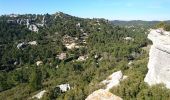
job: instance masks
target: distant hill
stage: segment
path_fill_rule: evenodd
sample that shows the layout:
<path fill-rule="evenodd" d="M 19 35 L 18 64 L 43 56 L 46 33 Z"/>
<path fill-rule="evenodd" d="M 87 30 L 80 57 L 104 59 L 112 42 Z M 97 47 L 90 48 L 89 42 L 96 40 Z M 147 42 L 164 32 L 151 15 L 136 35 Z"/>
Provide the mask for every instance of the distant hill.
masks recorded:
<path fill-rule="evenodd" d="M 160 22 L 161 21 L 145 21 L 139 20 L 125 21 L 118 20 L 114 20 L 110 22 L 115 25 L 126 26 L 141 26 L 148 27 L 152 27 L 156 24 Z M 170 21 L 168 20 L 164 22 L 169 23 L 170 23 Z"/>

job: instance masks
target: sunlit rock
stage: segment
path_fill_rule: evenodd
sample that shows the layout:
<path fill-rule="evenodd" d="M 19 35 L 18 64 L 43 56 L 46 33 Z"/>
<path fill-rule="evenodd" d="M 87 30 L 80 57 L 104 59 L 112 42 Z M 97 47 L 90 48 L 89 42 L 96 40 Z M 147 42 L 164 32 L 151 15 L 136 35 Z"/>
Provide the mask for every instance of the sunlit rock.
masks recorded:
<path fill-rule="evenodd" d="M 37 26 L 33 24 L 34 25 L 30 25 L 29 27 L 29 31 L 30 30 L 34 32 L 38 32 L 39 30 Z"/>
<path fill-rule="evenodd" d="M 30 45 L 37 45 L 37 41 L 31 41 L 27 43 Z"/>
<path fill-rule="evenodd" d="M 22 42 L 22 43 L 17 44 L 17 48 L 20 49 L 24 48 L 28 45 L 27 44 L 26 42 Z"/>
<path fill-rule="evenodd" d="M 38 66 L 42 65 L 44 63 L 41 61 L 37 61 L 36 64 Z"/>
<path fill-rule="evenodd" d="M 62 53 L 58 55 L 57 54 L 57 58 L 61 60 L 62 60 L 66 59 L 67 55 L 66 53 Z"/>
<path fill-rule="evenodd" d="M 108 77 L 107 79 L 102 81 L 101 83 L 105 85 L 106 85 L 106 86 L 105 90 L 109 90 L 108 91 L 115 86 L 118 86 L 120 82 L 121 80 L 122 82 L 122 80 L 127 78 L 127 76 L 123 76 L 122 72 L 120 71 L 116 71 L 118 72 L 115 72 Z"/>
<path fill-rule="evenodd" d="M 148 71 L 148 72 L 144 80 L 146 82 L 150 85 L 156 85 L 154 84 L 164 83 L 168 89 L 169 87 L 170 89 L 170 32 L 165 31 L 161 29 L 151 29 L 149 34 L 148 35 L 148 39 L 149 39 L 153 42 L 153 46 L 152 44 L 149 54 Z"/>
<path fill-rule="evenodd" d="M 65 92 L 71 89 L 69 84 L 63 84 L 56 86 L 62 91 L 60 92 Z"/>
<path fill-rule="evenodd" d="M 125 37 L 124 40 L 130 41 L 134 41 L 134 38 L 130 37 Z"/>
<path fill-rule="evenodd" d="M 79 61 L 86 61 L 87 58 L 88 60 L 88 56 L 86 55 L 84 56 L 78 56 L 80 57 L 76 60 Z"/>
<path fill-rule="evenodd" d="M 88 96 L 85 100 L 121 100 L 123 99 L 115 95 L 110 92 L 103 89 L 100 89 L 93 92 L 93 93 Z"/>
<path fill-rule="evenodd" d="M 33 98 L 41 99 L 43 96 L 47 91 L 45 90 L 42 91 L 32 97 Z"/>

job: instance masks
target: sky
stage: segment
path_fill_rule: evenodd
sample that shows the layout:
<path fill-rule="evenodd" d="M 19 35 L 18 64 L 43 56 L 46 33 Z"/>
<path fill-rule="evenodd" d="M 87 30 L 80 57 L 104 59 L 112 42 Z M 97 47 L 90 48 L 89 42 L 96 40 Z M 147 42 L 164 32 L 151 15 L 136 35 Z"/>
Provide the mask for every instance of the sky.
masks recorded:
<path fill-rule="evenodd" d="M 0 15 L 9 14 L 13 14 L 11 13 L 18 14 L 47 14 L 45 13 L 53 14 L 60 11 L 74 16 L 85 18 L 103 18 L 111 20 L 161 20 L 170 20 L 170 0 L 0 0 Z"/>

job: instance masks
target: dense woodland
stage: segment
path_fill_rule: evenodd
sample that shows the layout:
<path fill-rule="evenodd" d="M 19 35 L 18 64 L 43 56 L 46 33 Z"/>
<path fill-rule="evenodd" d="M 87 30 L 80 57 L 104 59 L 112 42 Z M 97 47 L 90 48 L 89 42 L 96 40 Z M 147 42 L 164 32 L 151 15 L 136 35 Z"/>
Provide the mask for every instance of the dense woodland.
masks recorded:
<path fill-rule="evenodd" d="M 102 87 L 98 84 L 112 73 L 119 70 L 122 70 L 124 74 L 128 76 L 128 78 L 121 82 L 120 86 L 113 88 L 111 92 L 119 96 L 125 100 L 170 100 L 170 90 L 166 89 L 162 84 L 151 87 L 144 83 L 144 78 L 147 72 L 148 54 L 148 50 L 144 50 L 147 46 L 153 44 L 147 39 L 148 27 L 133 26 L 128 27 L 115 25 L 114 23 L 104 19 L 84 19 L 68 15 L 60 12 L 52 15 L 47 14 L 43 15 L 20 15 L 17 17 L 1 16 L 0 19 L 0 100 L 5 98 L 5 100 L 25 100 L 25 98 L 31 99 L 32 96 L 44 89 L 48 91 L 42 99 L 45 100 L 83 100 L 94 91 Z M 45 15 L 45 24 L 43 27 L 39 27 L 39 33 L 31 31 L 23 24 L 18 24 L 14 22 L 8 22 L 8 20 L 24 19 L 33 19 L 37 17 L 32 23 L 40 22 Z M 79 48 L 67 49 L 63 42 L 63 37 L 67 35 L 73 38 L 78 38 L 76 43 L 82 46 Z M 71 89 L 64 93 L 60 92 L 55 89 L 56 85 L 70 83 Z M 31 41 L 37 41 L 37 46 L 26 45 L 21 49 L 17 48 L 18 43 L 24 42 L 28 42 Z M 58 54 L 65 52 L 67 55 L 66 59 L 62 60 L 56 58 Z M 84 61 L 76 61 L 78 56 L 88 55 L 88 59 Z M 89 37 L 85 38 L 86 43 L 82 43 L 83 32 Z M 42 61 L 43 65 L 37 66 L 36 64 L 37 61 Z M 133 65 L 128 66 L 129 61 L 133 61 Z M 125 40 L 126 37 L 130 37 L 134 40 Z M 168 30 L 169 25 L 164 25 L 166 30 Z M 95 55 L 99 56 L 96 59 Z"/>

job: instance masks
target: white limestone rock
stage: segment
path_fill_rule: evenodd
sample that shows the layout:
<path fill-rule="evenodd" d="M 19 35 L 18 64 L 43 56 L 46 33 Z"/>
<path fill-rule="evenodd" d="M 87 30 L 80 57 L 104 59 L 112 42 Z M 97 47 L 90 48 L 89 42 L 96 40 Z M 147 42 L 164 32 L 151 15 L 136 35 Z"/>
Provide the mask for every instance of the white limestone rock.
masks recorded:
<path fill-rule="evenodd" d="M 43 16 L 42 22 L 42 26 L 44 26 L 46 21 L 45 20 L 45 16 Z"/>
<path fill-rule="evenodd" d="M 37 45 L 37 42 L 35 41 L 32 41 L 28 42 L 22 42 L 17 44 L 17 48 L 19 49 L 22 49 L 29 45 Z"/>
<path fill-rule="evenodd" d="M 61 92 L 65 92 L 71 89 L 69 84 L 63 84 L 56 86 L 59 87 L 61 91 Z"/>
<path fill-rule="evenodd" d="M 57 58 L 61 60 L 62 60 L 66 59 L 67 55 L 66 53 L 62 53 L 58 55 L 57 54 Z"/>
<path fill-rule="evenodd" d="M 129 41 L 134 41 L 134 38 L 130 37 L 125 37 L 124 40 Z"/>
<path fill-rule="evenodd" d="M 45 20 L 45 16 L 43 16 L 43 18 L 41 22 L 42 23 L 37 23 L 35 24 L 39 27 L 44 27 L 46 21 Z M 36 18 L 35 17 L 35 19 L 36 19 Z"/>
<path fill-rule="evenodd" d="M 47 91 L 45 90 L 42 91 L 32 97 L 33 98 L 41 99 L 43 96 Z"/>
<path fill-rule="evenodd" d="M 76 45 L 75 43 L 70 43 L 72 44 L 65 44 L 66 48 L 69 49 L 73 49 L 77 46 Z"/>
<path fill-rule="evenodd" d="M 59 65 L 57 65 L 56 68 L 57 70 L 59 67 Z"/>
<path fill-rule="evenodd" d="M 102 81 L 101 84 L 106 85 L 106 88 L 104 89 L 100 89 L 95 91 L 86 98 L 85 100 L 121 100 L 123 99 L 115 95 L 108 91 L 115 86 L 118 86 L 121 80 L 122 82 L 123 80 L 128 78 L 128 76 L 123 76 L 123 75 L 121 71 L 116 71 L 118 72 L 115 72 L 109 76 L 106 80 Z"/>
<path fill-rule="evenodd" d="M 17 19 L 17 24 L 21 23 L 20 22 L 20 19 Z"/>
<path fill-rule="evenodd" d="M 27 43 L 30 45 L 37 45 L 37 41 L 31 41 Z"/>
<path fill-rule="evenodd" d="M 37 32 L 37 34 L 39 30 L 37 26 L 33 24 L 29 26 L 29 30 L 34 31 L 32 32 Z"/>
<path fill-rule="evenodd" d="M 78 23 L 77 22 L 76 27 L 80 27 L 81 25 L 82 24 Z"/>
<path fill-rule="evenodd" d="M 29 19 L 28 20 L 27 18 L 26 23 L 28 29 L 30 24 L 29 22 Z"/>
<path fill-rule="evenodd" d="M 148 35 L 148 39 L 149 39 L 153 42 L 153 46 L 152 44 L 149 54 L 148 71 L 148 72 L 144 80 L 146 82 L 150 85 L 156 85 L 154 84 L 164 83 L 168 89 L 169 87 L 170 89 L 170 32 L 164 31 L 160 29 L 154 30 L 155 29 L 151 29 L 149 34 Z"/>
<path fill-rule="evenodd" d="M 120 71 L 116 71 L 118 72 L 115 72 L 111 75 L 105 80 L 101 82 L 102 84 L 106 85 L 105 91 L 106 90 L 108 91 L 115 86 L 118 86 L 120 82 L 121 80 L 122 82 L 122 80 L 127 78 L 127 76 L 123 76 L 122 72 Z"/>
<path fill-rule="evenodd" d="M 36 64 L 38 66 L 42 65 L 44 63 L 41 61 L 37 61 Z"/>
<path fill-rule="evenodd" d="M 85 100 L 123 100 L 123 99 L 115 95 L 108 91 L 101 89 L 94 91 L 93 93 L 88 96 Z"/>
<path fill-rule="evenodd" d="M 88 56 L 86 55 L 84 56 L 79 56 L 79 58 L 75 61 L 86 61 L 87 58 L 88 60 Z"/>
<path fill-rule="evenodd" d="M 100 58 L 98 57 L 100 56 L 96 54 L 94 57 L 96 59 Z"/>
<path fill-rule="evenodd" d="M 129 61 L 128 66 L 131 66 L 133 63 L 133 61 Z"/>
<path fill-rule="evenodd" d="M 24 48 L 25 46 L 26 48 L 27 43 L 26 42 L 22 42 L 22 43 L 17 44 L 17 48 L 20 49 Z"/>
<path fill-rule="evenodd" d="M 14 65 L 17 65 L 19 63 L 16 61 L 15 60 Z"/>

